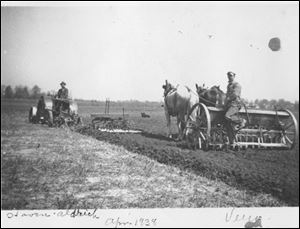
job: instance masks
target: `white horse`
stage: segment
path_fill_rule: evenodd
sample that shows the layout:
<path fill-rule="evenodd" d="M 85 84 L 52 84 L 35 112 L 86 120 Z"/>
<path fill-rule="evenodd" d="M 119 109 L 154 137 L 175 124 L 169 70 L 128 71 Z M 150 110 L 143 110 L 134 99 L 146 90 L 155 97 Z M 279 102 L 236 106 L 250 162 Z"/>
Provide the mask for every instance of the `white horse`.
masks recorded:
<path fill-rule="evenodd" d="M 182 140 L 184 136 L 183 130 L 184 131 L 187 119 L 187 117 L 186 117 L 192 106 L 198 102 L 198 95 L 190 89 L 188 87 L 179 85 L 176 87 L 172 86 L 166 79 L 165 85 L 162 86 L 164 90 L 164 104 L 165 114 L 167 122 L 168 132 L 168 136 L 171 137 L 171 126 L 170 128 L 171 121 L 170 117 L 173 116 L 173 117 L 177 116 L 177 124 L 179 135 L 177 139 Z"/>

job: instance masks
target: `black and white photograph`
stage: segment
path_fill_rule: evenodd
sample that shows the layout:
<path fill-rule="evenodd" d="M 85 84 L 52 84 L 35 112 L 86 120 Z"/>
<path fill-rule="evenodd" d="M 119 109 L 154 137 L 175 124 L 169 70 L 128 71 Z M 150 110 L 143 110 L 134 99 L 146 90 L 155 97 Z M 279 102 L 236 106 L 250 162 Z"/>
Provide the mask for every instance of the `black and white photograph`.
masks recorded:
<path fill-rule="evenodd" d="M 1 227 L 103 227 L 111 228 L 154 227 L 299 227 L 299 2 L 211 2 L 167 1 L 141 2 L 137 1 L 107 2 L 34 2 L 2 1 L 1 6 L 1 211 Z"/>

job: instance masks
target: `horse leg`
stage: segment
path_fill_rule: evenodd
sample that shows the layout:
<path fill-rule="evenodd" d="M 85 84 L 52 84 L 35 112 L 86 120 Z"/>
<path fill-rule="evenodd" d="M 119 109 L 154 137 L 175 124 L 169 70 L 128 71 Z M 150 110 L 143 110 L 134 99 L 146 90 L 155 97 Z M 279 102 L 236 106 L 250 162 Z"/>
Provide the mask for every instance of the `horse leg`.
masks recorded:
<path fill-rule="evenodd" d="M 171 119 L 169 114 L 166 110 L 165 112 L 166 120 L 167 121 L 168 135 L 169 138 L 172 138 L 171 131 Z"/>
<path fill-rule="evenodd" d="M 183 138 L 184 133 L 183 132 L 185 128 L 185 116 L 183 115 L 179 115 L 177 118 L 178 134 L 179 132 L 178 140 L 182 140 Z"/>
<path fill-rule="evenodd" d="M 182 135 L 181 120 L 179 116 L 177 118 L 178 135 L 177 140 L 181 140 L 182 139 Z"/>
<path fill-rule="evenodd" d="M 186 122 L 185 117 L 185 115 L 181 120 L 181 131 L 182 137 L 181 135 L 182 139 L 184 139 L 185 135 Z"/>

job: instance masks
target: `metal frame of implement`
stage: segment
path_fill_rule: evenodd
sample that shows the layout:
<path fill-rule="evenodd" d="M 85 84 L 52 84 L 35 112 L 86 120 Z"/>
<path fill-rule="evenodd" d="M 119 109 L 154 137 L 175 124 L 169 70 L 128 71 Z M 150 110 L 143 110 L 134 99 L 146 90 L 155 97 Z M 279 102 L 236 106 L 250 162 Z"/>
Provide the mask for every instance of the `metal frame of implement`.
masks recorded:
<path fill-rule="evenodd" d="M 239 116 L 247 120 L 247 125 L 235 133 L 235 144 L 231 145 L 231 147 L 245 148 L 272 148 L 293 149 L 298 139 L 298 123 L 291 111 L 285 109 L 276 111 L 248 109 L 242 108 L 239 113 Z M 193 144 L 198 146 L 201 149 L 218 149 L 229 145 L 228 132 L 228 128 L 224 127 L 227 125 L 224 116 L 224 109 L 207 106 L 202 103 L 197 103 L 192 108 L 188 116 L 187 124 L 187 128 L 192 128 L 196 134 Z M 196 111 L 196 120 L 190 115 Z M 188 137 L 186 141 L 191 141 Z M 192 142 L 188 142 L 189 146 Z"/>

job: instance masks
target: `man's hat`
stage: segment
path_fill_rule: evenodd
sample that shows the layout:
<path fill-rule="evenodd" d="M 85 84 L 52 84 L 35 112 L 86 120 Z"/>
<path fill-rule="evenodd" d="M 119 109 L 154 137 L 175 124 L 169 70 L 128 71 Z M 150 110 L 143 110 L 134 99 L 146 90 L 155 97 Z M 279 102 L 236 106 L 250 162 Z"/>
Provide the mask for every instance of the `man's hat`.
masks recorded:
<path fill-rule="evenodd" d="M 59 84 L 61 85 L 65 85 L 67 84 L 63 81 Z"/>
<path fill-rule="evenodd" d="M 233 72 L 230 71 L 226 74 L 229 76 L 234 76 L 237 75 Z"/>

